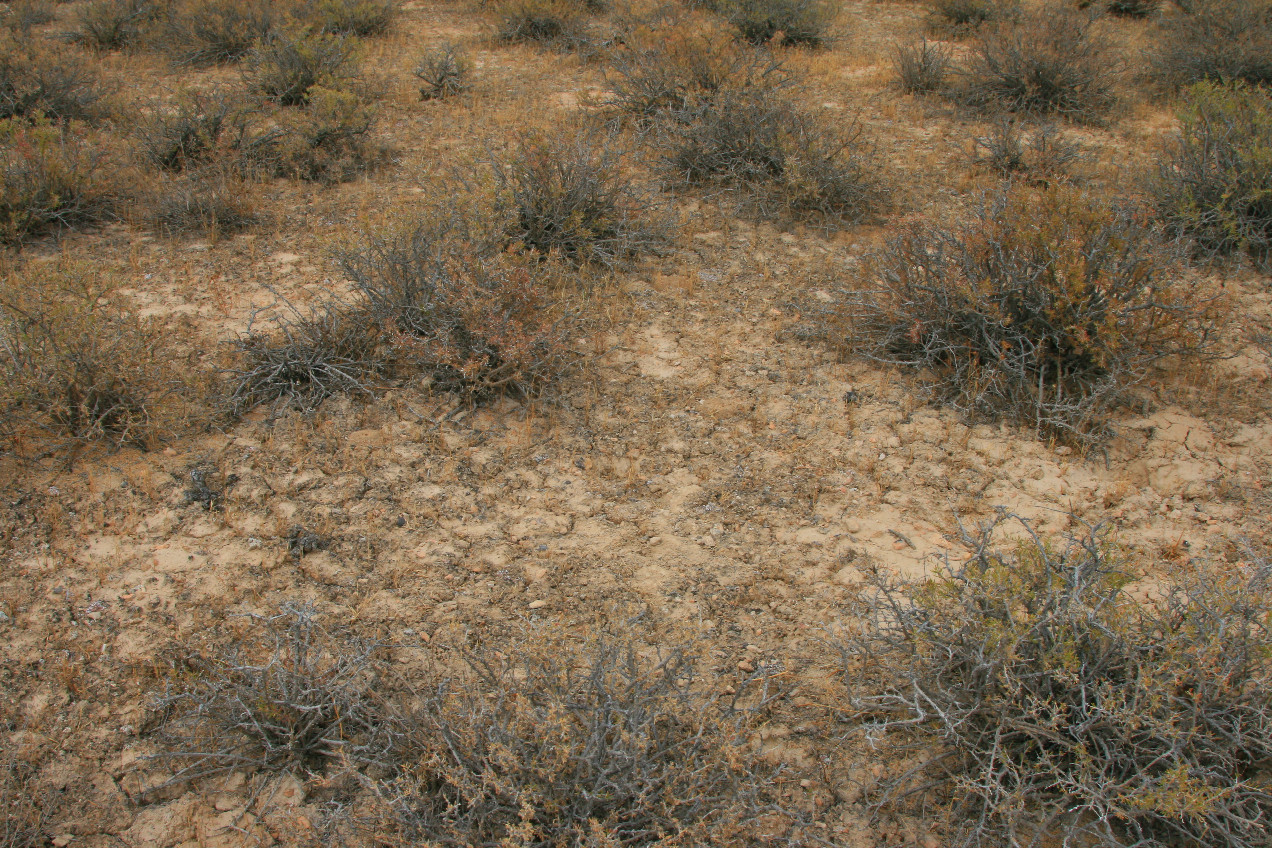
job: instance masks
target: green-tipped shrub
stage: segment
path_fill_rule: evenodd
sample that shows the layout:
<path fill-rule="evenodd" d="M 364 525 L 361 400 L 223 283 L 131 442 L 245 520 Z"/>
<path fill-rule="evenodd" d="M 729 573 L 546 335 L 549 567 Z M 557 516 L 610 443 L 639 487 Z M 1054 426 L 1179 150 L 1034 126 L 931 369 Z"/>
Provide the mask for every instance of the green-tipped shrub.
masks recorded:
<path fill-rule="evenodd" d="M 313 182 L 334 183 L 349 181 L 376 167 L 384 157 L 385 150 L 375 139 L 376 109 L 351 91 L 315 87 L 311 89 L 308 103 L 301 109 L 287 116 L 277 136 L 271 135 L 258 141 L 255 158 L 279 175 Z"/>
<path fill-rule="evenodd" d="M 956 34 L 972 30 L 986 23 L 1001 19 L 1014 10 L 1013 6 L 1001 0 L 933 0 L 929 5 L 929 15 L 933 28 L 937 30 L 946 30 Z"/>
<path fill-rule="evenodd" d="M 284 8 L 268 0 L 185 0 L 176 6 L 166 20 L 162 36 L 164 43 L 176 64 L 202 66 L 235 62 L 244 57 L 284 23 Z"/>
<path fill-rule="evenodd" d="M 301 18 L 316 27 L 317 31 L 328 34 L 364 37 L 381 35 L 388 31 L 399 11 L 397 0 L 310 0 L 301 10 Z"/>
<path fill-rule="evenodd" d="M 1272 802 L 1267 783 L 1272 751 L 1272 608 L 1267 591 L 1272 569 L 1267 562 L 1181 569 L 1178 564 L 1137 563 L 1098 529 L 1067 539 L 1043 539 L 1026 523 L 1013 541 L 1004 538 L 1005 515 L 977 533 L 963 533 L 972 556 L 946 562 L 929 578 L 907 582 L 874 570 L 859 598 L 863 635 L 847 645 L 845 679 L 853 684 L 856 725 L 888 749 L 881 761 L 906 763 L 882 780 L 878 797 L 886 805 L 908 808 L 905 798 L 926 800 L 923 810 L 944 809 L 942 844 L 971 848 L 1005 845 L 1054 845 L 1235 848 L 1265 846 Z"/>
<path fill-rule="evenodd" d="M 60 122 L 71 121 L 96 122 L 108 116 L 110 112 L 107 100 L 109 91 L 94 68 L 72 55 L 46 50 L 31 42 L 23 43 L 11 38 L 0 37 L 0 119 L 45 117 Z"/>
<path fill-rule="evenodd" d="M 1174 149 L 1150 179 L 1149 190 L 1155 209 L 1170 232 L 1188 239 L 1200 253 L 1212 255 L 1246 251 L 1264 265 L 1272 258 L 1272 100 L 1266 91 L 1238 83 L 1231 86 L 1200 82 L 1186 92 L 1180 116 L 1179 134 Z"/>
<path fill-rule="evenodd" d="M 276 34 L 263 41 L 249 53 L 247 76 L 253 89 L 270 100 L 286 106 L 305 105 L 314 87 L 337 88 L 353 76 L 354 44 L 344 36 L 319 34 Z"/>
<path fill-rule="evenodd" d="M 1154 232 L 1129 212 L 1106 208 L 1072 189 L 1054 188 L 1038 193 L 1017 187 L 981 205 L 961 224 L 916 223 L 901 231 L 874 260 L 872 278 L 865 289 L 847 292 L 833 314 L 837 342 L 880 362 L 922 369 L 936 395 L 975 418 L 1017 421 L 1042 435 L 1081 443 L 1100 440 L 1110 433 L 1109 416 L 1165 359 L 1203 354 L 1209 349 L 1215 304 L 1164 255 Z"/>
<path fill-rule="evenodd" d="M 827 0 L 725 0 L 724 14 L 737 30 L 739 37 L 745 42 L 756 45 L 768 44 L 780 35 L 782 43 L 810 47 L 824 47 L 830 42 L 837 13 L 837 7 Z"/>
<path fill-rule="evenodd" d="M 246 170 L 252 170 L 252 157 L 267 152 L 273 137 L 269 132 L 254 132 L 256 111 L 251 105 L 225 91 L 216 91 L 209 93 L 190 92 L 182 94 L 170 108 L 159 108 L 142 119 L 137 130 L 138 150 L 142 161 L 167 172 L 179 172 L 215 161 L 230 162 L 238 159 Z"/>
<path fill-rule="evenodd" d="M 135 45 L 151 32 L 163 14 L 163 6 L 156 0 L 96 0 L 79 10 L 76 21 L 76 27 L 68 36 L 72 40 L 98 50 L 120 50 Z"/>
<path fill-rule="evenodd" d="M 1159 42 L 1151 57 L 1157 76 L 1169 86 L 1178 87 L 1203 80 L 1220 81 L 1242 81 L 1256 85 L 1272 84 L 1272 7 L 1261 0 L 1197 0 L 1188 3 L 1181 13 L 1163 19 L 1159 35 Z"/>
<path fill-rule="evenodd" d="M 113 217 L 119 200 L 119 190 L 105 172 L 101 155 L 66 128 L 43 124 L 29 125 L 11 119 L 0 123 L 0 245 L 18 246 L 28 240 L 69 228 L 95 224 Z"/>

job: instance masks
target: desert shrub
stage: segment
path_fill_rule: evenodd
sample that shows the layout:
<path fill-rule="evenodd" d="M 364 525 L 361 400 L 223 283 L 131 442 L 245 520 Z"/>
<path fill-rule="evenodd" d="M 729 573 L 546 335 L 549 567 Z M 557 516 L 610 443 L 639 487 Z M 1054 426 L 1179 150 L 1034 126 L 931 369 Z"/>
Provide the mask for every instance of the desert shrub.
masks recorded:
<path fill-rule="evenodd" d="M 15 33 L 20 33 L 25 37 L 29 37 L 33 28 L 52 22 L 55 18 L 51 3 L 46 0 L 15 0 L 6 4 L 0 25 Z"/>
<path fill-rule="evenodd" d="M 118 188 L 105 172 L 101 154 L 79 138 L 72 129 L 41 123 L 30 125 L 11 119 L 0 123 L 0 245 L 17 246 L 28 240 L 67 228 L 97 223 L 113 217 L 119 197 Z"/>
<path fill-rule="evenodd" d="M 73 56 L 44 49 L 37 44 L 0 36 L 0 120 L 18 117 L 34 118 L 41 116 L 58 121 L 96 122 L 109 114 L 107 99 L 110 92 L 92 67 Z"/>
<path fill-rule="evenodd" d="M 249 161 L 270 144 L 274 134 L 256 129 L 256 110 L 248 103 L 223 90 L 208 92 L 186 92 L 179 96 L 171 107 L 157 109 L 141 120 L 137 129 L 138 151 L 143 161 L 164 171 L 179 172 L 215 161 L 228 161 L 244 157 Z"/>
<path fill-rule="evenodd" d="M 577 48 L 589 42 L 588 10 L 582 0 L 507 0 L 499 8 L 498 39 L 510 43 L 536 43 L 567 50 Z"/>
<path fill-rule="evenodd" d="M 76 28 L 67 35 L 71 40 L 99 50 L 119 50 L 136 44 L 151 31 L 163 13 L 163 6 L 155 0 L 95 0 L 79 10 L 76 21 Z"/>
<path fill-rule="evenodd" d="M 929 579 L 905 582 L 879 571 L 868 574 L 868 589 L 860 597 L 865 633 L 847 647 L 847 678 L 856 687 L 856 721 L 875 739 L 886 738 L 915 765 L 909 775 L 884 780 L 882 802 L 896 801 L 908 793 L 942 793 L 949 801 L 949 845 L 1059 845 L 1244 848 L 1266 845 L 1272 800 L 1267 784 L 1272 754 L 1272 612 L 1267 589 L 1272 570 L 1267 562 L 1183 570 L 1146 565 L 1146 575 L 1098 529 L 1066 539 L 1042 539 L 1025 523 L 1023 539 L 1001 540 L 1005 515 L 978 531 L 963 534 L 972 556 L 942 565 Z"/>
<path fill-rule="evenodd" d="M 353 75 L 354 43 L 345 36 L 301 33 L 286 34 L 275 33 L 259 43 L 248 55 L 247 77 L 252 88 L 269 99 L 285 106 L 303 105 L 308 102 L 310 91 L 316 87 L 338 88 Z"/>
<path fill-rule="evenodd" d="M 931 27 L 935 30 L 958 35 L 977 28 L 984 24 L 1010 17 L 1017 11 L 1016 5 L 1008 0 L 933 0 L 929 5 L 929 19 Z"/>
<path fill-rule="evenodd" d="M 225 406 L 229 414 L 236 417 L 264 404 L 269 404 L 274 415 L 288 408 L 310 414 L 332 395 L 369 395 L 384 365 L 376 350 L 376 328 L 368 323 L 367 316 L 343 303 L 331 301 L 303 314 L 289 303 L 284 302 L 280 313 L 274 316 L 265 329 L 259 329 L 256 320 L 233 344 L 235 363 L 224 376 L 230 391 Z"/>
<path fill-rule="evenodd" d="M 1018 122 L 1009 118 L 1005 118 L 992 125 L 988 134 L 974 138 L 973 149 L 974 160 L 1007 178 L 1022 176 L 1036 183 L 1045 184 L 1050 181 L 1066 179 L 1072 166 L 1084 157 L 1076 145 L 1068 141 L 1058 129 L 1050 124 L 1043 124 L 1027 130 Z"/>
<path fill-rule="evenodd" d="M 258 42 L 266 38 L 283 24 L 284 6 L 265 0 L 184 0 L 174 7 L 165 22 L 161 39 L 177 64 L 201 66 L 235 62 L 249 54 Z"/>
<path fill-rule="evenodd" d="M 781 43 L 809 47 L 824 47 L 829 43 L 837 12 L 836 6 L 827 0 L 727 0 L 723 5 L 724 13 L 743 41 L 755 45 L 768 44 L 780 35 Z"/>
<path fill-rule="evenodd" d="M 383 158 L 384 150 L 375 140 L 374 129 L 377 117 L 376 110 L 353 91 L 316 87 L 310 90 L 309 100 L 303 108 L 287 116 L 278 131 L 257 139 L 253 156 L 265 166 L 271 167 L 278 175 L 314 182 L 335 183 L 348 181 L 374 168 Z"/>
<path fill-rule="evenodd" d="M 1095 3 L 1085 0 L 1084 4 L 1079 2 L 1079 8 L 1085 8 L 1089 5 L 1096 5 L 1101 7 L 1110 14 L 1120 17 L 1135 18 L 1148 18 L 1158 13 L 1161 7 L 1162 0 L 1105 0 L 1101 3 Z"/>
<path fill-rule="evenodd" d="M 1242 81 L 1255 85 L 1272 84 L 1272 7 L 1260 0 L 1200 0 L 1188 3 L 1182 13 L 1163 18 L 1156 48 L 1151 53 L 1151 63 L 1158 78 L 1169 86 L 1178 87 L 1204 80 L 1217 81 Z"/>
<path fill-rule="evenodd" d="M 561 645 L 514 649 L 507 658 L 488 650 L 470 658 L 470 673 L 438 683 L 426 697 L 402 775 L 380 789 L 407 840 L 440 845 L 546 845 L 576 848 L 592 845 L 718 844 L 730 844 L 765 811 L 758 789 L 770 772 L 745 758 L 745 730 L 756 714 L 716 701 L 685 651 L 675 650 L 653 654 L 632 643 L 601 643 L 587 653 Z"/>
<path fill-rule="evenodd" d="M 938 43 L 930 43 L 923 38 L 918 44 L 898 45 L 894 53 L 894 65 L 902 91 L 907 94 L 919 94 L 937 91 L 944 87 L 951 68 L 951 54 L 949 49 Z"/>
<path fill-rule="evenodd" d="M 651 201 L 635 189 L 624 169 L 624 159 L 610 140 L 584 134 L 575 137 L 523 135 L 510 155 L 496 164 L 496 174 L 507 221 L 507 236 L 512 243 L 543 255 L 559 255 L 577 261 L 613 266 L 643 254 L 659 252 L 666 242 L 665 232 Z"/>
<path fill-rule="evenodd" d="M 888 193 L 881 175 L 881 164 L 860 123 L 850 119 L 837 128 L 779 98 L 758 92 L 720 98 L 674 130 L 667 144 L 666 162 L 676 176 L 688 184 L 716 183 L 747 189 L 760 212 L 771 215 L 779 210 L 798 218 L 820 218 L 823 222 L 859 221 L 877 214 L 886 203 Z"/>
<path fill-rule="evenodd" d="M 46 843 L 57 793 L 43 792 L 37 781 L 39 765 L 36 753 L 5 739 L 0 742 L 0 848 L 38 848 Z"/>
<path fill-rule="evenodd" d="M 147 214 L 153 228 L 163 236 L 178 236 L 195 233 L 214 239 L 246 230 L 256 225 L 261 219 L 252 198 L 251 188 L 242 178 L 221 168 L 212 167 L 192 171 L 165 179 L 151 197 Z"/>
<path fill-rule="evenodd" d="M 1118 75 L 1117 63 L 1096 30 L 1098 18 L 1051 6 L 978 30 L 969 58 L 959 72 L 963 82 L 957 93 L 962 100 L 973 107 L 1030 114 L 1053 114 L 1076 120 L 1093 120 L 1108 112 L 1115 102 L 1113 87 Z"/>
<path fill-rule="evenodd" d="M 1263 89 L 1251 88 L 1239 83 L 1231 86 L 1200 82 L 1186 92 L 1180 115 L 1180 128 L 1175 147 L 1148 182 L 1153 205 L 1170 232 L 1189 239 L 1199 252 L 1212 255 L 1246 251 L 1264 265 L 1272 258 L 1272 99 Z"/>
<path fill-rule="evenodd" d="M 108 276 L 74 265 L 60 264 L 49 267 L 30 266 L 4 276 L 0 289 L 0 420 L 15 452 L 22 454 L 43 453 L 64 442 L 96 439 L 115 444 L 142 444 L 165 431 L 181 412 L 181 405 L 168 399 L 181 383 L 172 369 L 171 346 L 160 326 L 140 318 L 114 294 L 114 284 Z"/>
<path fill-rule="evenodd" d="M 399 11 L 396 0 L 311 0 L 301 8 L 301 18 L 316 27 L 319 32 L 335 35 L 347 35 L 361 37 L 380 35 L 388 31 Z"/>
<path fill-rule="evenodd" d="M 402 729 L 377 689 L 386 668 L 380 645 L 323 627 L 315 610 L 307 605 L 284 604 L 276 615 L 246 617 L 248 626 L 233 635 L 233 642 L 210 656 L 191 655 L 186 668 L 151 705 L 150 729 L 160 745 L 159 761 L 178 768 L 164 786 L 180 785 L 204 777 L 251 769 L 319 774 L 336 764 L 358 767 L 386 764 Z"/>
<path fill-rule="evenodd" d="M 414 74 L 421 82 L 420 95 L 422 100 L 443 99 L 457 95 L 467 90 L 472 69 L 472 63 L 463 50 L 452 43 L 445 43 L 425 53 L 417 64 Z"/>
<path fill-rule="evenodd" d="M 347 251 L 340 259 L 345 276 L 355 283 L 361 301 L 356 306 L 368 323 L 385 331 L 383 343 L 399 374 L 425 374 L 436 391 L 461 393 L 477 400 L 498 396 L 530 397 L 540 395 L 568 370 L 571 363 L 570 339 L 576 318 L 553 300 L 548 268 L 498 251 L 484 236 L 475 236 L 457 222 L 449 222 L 419 227 L 402 235 L 372 239 L 364 249 Z"/>
<path fill-rule="evenodd" d="M 1213 306 L 1160 252 L 1153 231 L 1128 212 L 1106 208 L 1073 190 L 1054 188 L 1038 194 L 1017 187 L 980 204 L 963 224 L 952 226 L 920 222 L 905 229 L 875 257 L 871 290 L 849 292 L 837 310 L 836 332 L 845 333 L 840 341 L 878 361 L 926 369 L 936 394 L 976 418 L 1016 420 L 1041 435 L 1081 442 L 1101 439 L 1109 433 L 1107 415 L 1167 357 L 1195 355 L 1208 350 Z"/>
<path fill-rule="evenodd" d="M 682 116 L 726 93 L 779 87 L 786 81 L 780 65 L 776 60 L 742 48 L 713 32 L 677 27 L 669 31 L 657 30 L 611 55 L 605 74 L 611 104 L 624 112 L 645 120 L 661 115 Z"/>

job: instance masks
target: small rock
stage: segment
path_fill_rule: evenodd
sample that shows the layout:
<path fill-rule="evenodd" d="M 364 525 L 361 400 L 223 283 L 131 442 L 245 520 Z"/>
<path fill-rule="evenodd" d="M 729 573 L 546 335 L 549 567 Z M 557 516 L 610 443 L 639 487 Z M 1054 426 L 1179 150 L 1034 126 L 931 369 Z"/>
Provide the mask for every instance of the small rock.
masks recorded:
<path fill-rule="evenodd" d="M 64 848 L 72 842 L 74 838 L 72 834 L 62 834 L 55 836 L 50 843 L 58 848 Z"/>
<path fill-rule="evenodd" d="M 10 622 L 11 619 L 10 616 L 2 611 L 0 611 L 0 624 L 4 624 Z"/>
<path fill-rule="evenodd" d="M 742 671 L 749 673 L 755 670 L 754 665 L 750 661 L 744 660 L 737 663 L 737 668 Z"/>
<path fill-rule="evenodd" d="M 536 610 L 544 607 L 548 604 L 545 600 L 540 599 L 530 602 L 527 607 L 532 610 Z"/>

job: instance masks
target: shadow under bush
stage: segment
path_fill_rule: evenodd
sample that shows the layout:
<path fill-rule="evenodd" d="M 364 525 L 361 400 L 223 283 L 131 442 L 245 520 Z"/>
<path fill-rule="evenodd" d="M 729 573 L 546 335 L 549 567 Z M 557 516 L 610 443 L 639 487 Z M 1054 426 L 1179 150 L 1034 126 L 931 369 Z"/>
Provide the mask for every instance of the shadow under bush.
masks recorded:
<path fill-rule="evenodd" d="M 1177 87 L 1204 80 L 1217 81 L 1242 81 L 1255 85 L 1272 84 L 1272 7 L 1261 0 L 1191 0 L 1175 14 L 1163 18 L 1157 35 L 1158 43 L 1150 54 L 1150 62 L 1158 78 L 1168 86 Z"/>
<path fill-rule="evenodd" d="M 1116 102 L 1114 86 L 1119 74 L 1119 63 L 1097 30 L 1100 24 L 1098 17 L 1055 5 L 1018 15 L 978 30 L 969 55 L 957 70 L 961 79 L 953 94 L 965 104 L 980 109 L 1042 115 L 1056 115 L 1075 120 L 1094 121 L 1108 113 Z"/>
<path fill-rule="evenodd" d="M 590 846 L 595 845 L 748 844 L 745 833 L 762 825 L 767 809 L 760 790 L 772 775 L 746 757 L 746 735 L 767 702 L 764 676 L 732 701 L 718 701 L 683 650 L 647 653 L 633 643 L 599 643 L 586 655 L 562 645 L 540 646 L 551 650 L 515 649 L 507 659 L 488 651 L 469 658 L 470 674 L 438 683 L 425 699 L 401 777 L 378 788 L 404 838 L 429 844 Z M 751 710 L 739 709 L 739 698 L 752 700 Z"/>
<path fill-rule="evenodd" d="M 907 227 L 873 259 L 872 289 L 849 291 L 832 311 L 833 341 L 879 362 L 924 369 L 937 395 L 976 419 L 1008 419 L 1032 428 L 1041 436 L 1079 442 L 1099 441 L 1111 432 L 1108 417 L 1166 358 L 1203 356 L 1210 350 L 1216 303 L 1162 253 L 1152 230 L 1127 212 L 1102 207 L 1078 192 L 1053 188 L 1039 194 L 1018 187 L 981 204 L 964 223 L 953 226 L 921 222 Z"/>
<path fill-rule="evenodd" d="M 1265 267 L 1272 258 L 1272 99 L 1265 90 L 1238 83 L 1230 86 L 1199 82 L 1185 93 L 1177 142 L 1147 183 L 1152 202 L 1169 232 L 1189 240 L 1198 254 L 1216 256 L 1244 250 Z"/>
<path fill-rule="evenodd" d="M 875 803 L 900 807 L 915 796 L 947 803 L 950 844 L 965 846 L 1036 845 L 1250 848 L 1265 846 L 1272 813 L 1272 609 L 1268 593 L 1272 567 L 1264 561 L 1210 567 L 1143 574 L 1097 529 L 1069 539 L 1041 539 L 1027 523 L 1014 542 L 1001 537 L 1010 516 L 1002 516 L 976 533 L 963 532 L 970 559 L 945 563 L 927 580 L 903 581 L 876 569 L 858 600 L 862 633 L 844 645 L 846 680 L 852 689 L 853 722 L 865 737 L 913 767 L 882 779 Z"/>

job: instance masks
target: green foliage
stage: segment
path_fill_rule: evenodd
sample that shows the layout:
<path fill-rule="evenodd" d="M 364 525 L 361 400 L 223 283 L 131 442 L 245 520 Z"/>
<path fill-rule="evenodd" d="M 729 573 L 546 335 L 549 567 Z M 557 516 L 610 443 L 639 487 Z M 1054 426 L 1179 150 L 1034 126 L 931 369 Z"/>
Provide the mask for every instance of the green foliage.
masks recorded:
<path fill-rule="evenodd" d="M 42 48 L 38 43 L 0 36 L 0 120 L 18 117 L 32 118 L 43 117 L 56 121 L 79 121 L 94 123 L 108 116 L 107 89 L 94 68 L 72 55 Z"/>
<path fill-rule="evenodd" d="M 165 23 L 162 36 L 163 42 L 177 64 L 202 66 L 235 62 L 249 54 L 256 46 L 284 23 L 284 8 L 268 0 L 182 0 L 172 10 Z"/>
<path fill-rule="evenodd" d="M 158 0 L 95 0 L 79 10 L 76 29 L 68 34 L 71 40 L 99 50 L 120 50 L 138 43 L 151 32 L 163 15 L 164 7 Z"/>
<path fill-rule="evenodd" d="M 1180 130 L 1174 149 L 1149 180 L 1149 191 L 1157 211 L 1171 233 L 1188 238 L 1200 252 L 1212 255 L 1246 251 L 1264 265 L 1272 258 L 1272 99 L 1264 90 L 1237 83 L 1229 86 L 1200 82 L 1186 91 L 1180 115 Z"/>
<path fill-rule="evenodd" d="M 971 557 L 943 565 L 931 578 L 909 582 L 875 571 L 860 599 L 865 634 L 845 647 L 846 677 L 858 691 L 867 679 L 873 691 L 853 698 L 858 728 L 918 757 L 918 766 L 882 781 L 880 803 L 900 805 L 906 793 L 939 793 L 949 801 L 949 845 L 968 846 L 1048 844 L 1159 848 L 1187 845 L 1209 848 L 1255 848 L 1266 845 L 1272 797 L 1267 784 L 1272 756 L 1272 605 L 1267 594 L 1270 564 L 1165 569 L 1166 577 L 1131 572 L 1128 558 L 1099 529 L 1061 540 L 1042 539 L 1023 521 L 1024 537 L 1014 544 L 999 541 L 1006 515 L 976 533 L 963 535 Z"/>
<path fill-rule="evenodd" d="M 288 34 L 274 33 L 252 50 L 248 58 L 247 76 L 253 89 L 267 98 L 285 106 L 303 105 L 308 102 L 311 90 L 317 87 L 332 89 L 339 88 L 353 75 L 354 43 L 344 36 L 302 33 Z"/>
<path fill-rule="evenodd" d="M 388 31 L 399 11 L 397 0 L 311 0 L 301 8 L 300 15 L 302 19 L 316 27 L 320 33 L 364 37 L 381 35 Z"/>
<path fill-rule="evenodd" d="M 273 144 L 260 146 L 259 160 L 270 165 L 277 174 L 311 182 L 334 183 L 349 181 L 375 167 L 383 158 L 383 149 L 374 141 L 374 128 L 377 118 L 376 109 L 352 91 L 314 87 L 305 106 L 285 117 Z"/>

